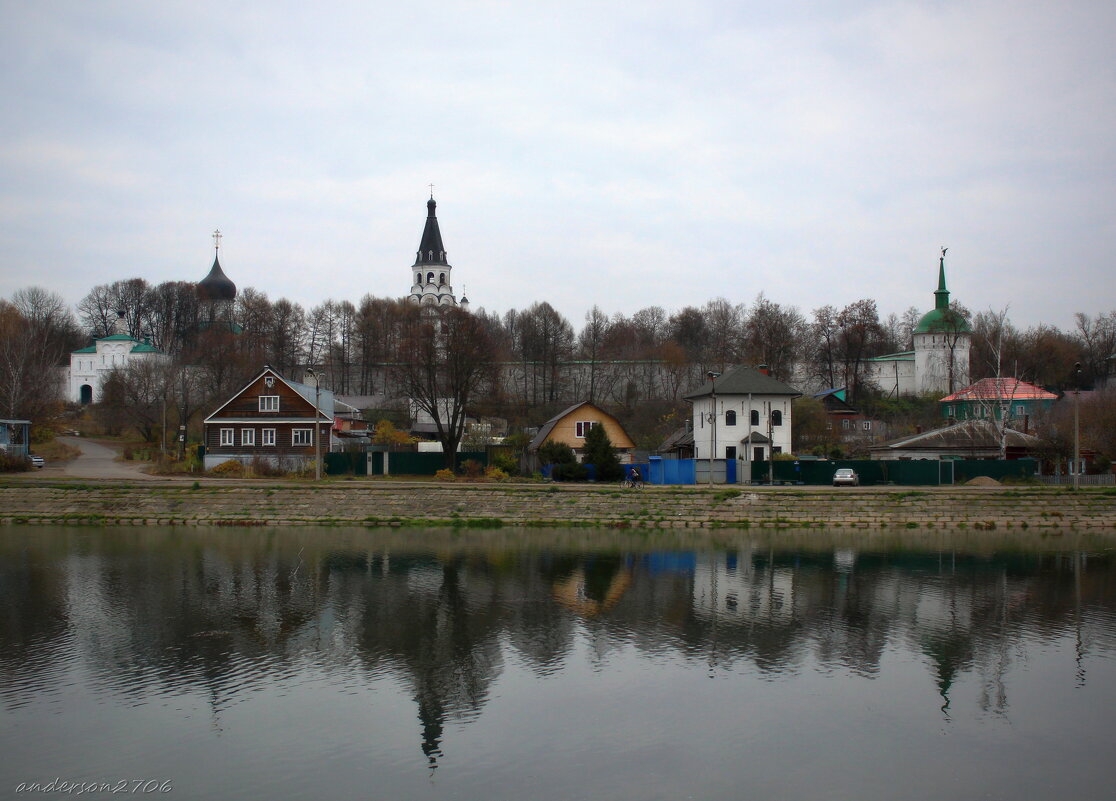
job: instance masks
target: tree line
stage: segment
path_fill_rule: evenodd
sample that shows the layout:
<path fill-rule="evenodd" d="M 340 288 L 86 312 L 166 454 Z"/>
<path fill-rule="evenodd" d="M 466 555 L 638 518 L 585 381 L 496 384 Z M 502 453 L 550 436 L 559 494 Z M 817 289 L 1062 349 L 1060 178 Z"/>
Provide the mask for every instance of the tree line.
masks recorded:
<path fill-rule="evenodd" d="M 772 375 L 801 389 L 848 386 L 852 401 L 877 391 L 864 380 L 866 362 L 873 357 L 910 349 L 919 309 L 881 316 L 874 299 L 860 299 L 841 307 L 827 304 L 808 313 L 760 294 L 745 304 L 721 298 L 672 311 L 653 305 L 630 314 L 609 313 L 595 304 L 576 325 L 545 300 L 499 314 L 480 308 L 469 315 L 471 323 L 454 326 L 452 341 L 439 341 L 439 328 L 424 325 L 413 303 L 366 294 L 358 301 L 329 299 L 311 308 L 246 287 L 238 294 L 233 317 L 243 331 L 199 328 L 199 302 L 193 282 L 151 284 L 139 277 L 96 286 L 71 310 L 57 294 L 35 286 L 0 302 L 0 411 L 7 416 L 36 418 L 60 398 L 60 386 L 45 379 L 52 367 L 68 365 L 70 352 L 112 332 L 121 312 L 127 332 L 169 354 L 173 378 L 132 376 L 128 386 L 109 387 L 105 397 L 126 408 L 173 407 L 175 420 L 192 421 L 199 410 L 234 391 L 265 363 L 296 379 L 307 365 L 326 376 L 329 388 L 342 395 L 402 397 L 415 391 L 419 380 L 401 369 L 425 361 L 446 369 L 445 348 L 475 353 L 485 365 L 470 389 L 470 406 L 526 425 L 562 404 L 586 399 L 613 405 L 674 404 L 710 370 L 722 371 L 735 364 L 766 364 Z M 1092 316 L 1079 312 L 1070 331 L 1042 323 L 1021 329 L 1012 325 L 1007 309 L 974 313 L 955 303 L 952 309 L 974 329 L 970 379 L 1009 374 L 1056 391 L 1108 377 L 1116 347 L 1116 310 Z"/>

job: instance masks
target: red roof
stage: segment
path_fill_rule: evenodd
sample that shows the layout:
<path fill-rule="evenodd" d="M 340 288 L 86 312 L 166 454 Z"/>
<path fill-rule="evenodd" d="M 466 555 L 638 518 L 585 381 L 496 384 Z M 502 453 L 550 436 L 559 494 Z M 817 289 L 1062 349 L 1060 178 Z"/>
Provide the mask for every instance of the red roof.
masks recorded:
<path fill-rule="evenodd" d="M 940 402 L 984 400 L 1056 400 L 1058 396 L 1030 383 L 1013 378 L 984 378 L 974 384 L 964 388 L 942 399 Z"/>

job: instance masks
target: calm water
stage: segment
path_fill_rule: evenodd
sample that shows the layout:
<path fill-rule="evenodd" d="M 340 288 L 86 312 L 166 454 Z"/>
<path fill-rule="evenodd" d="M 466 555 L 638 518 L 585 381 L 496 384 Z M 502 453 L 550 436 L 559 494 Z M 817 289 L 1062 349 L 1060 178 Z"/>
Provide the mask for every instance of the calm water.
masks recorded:
<path fill-rule="evenodd" d="M 1112 731 L 1116 709 L 1116 551 L 1104 540 L 927 536 L 898 546 L 898 536 L 859 540 L 814 533 L 781 538 L 738 534 L 707 538 L 586 532 L 453 532 L 84 530 L 0 528 L 0 798 L 53 796 L 15 791 L 21 783 L 168 781 L 175 799 L 843 799 L 1112 798 Z"/>

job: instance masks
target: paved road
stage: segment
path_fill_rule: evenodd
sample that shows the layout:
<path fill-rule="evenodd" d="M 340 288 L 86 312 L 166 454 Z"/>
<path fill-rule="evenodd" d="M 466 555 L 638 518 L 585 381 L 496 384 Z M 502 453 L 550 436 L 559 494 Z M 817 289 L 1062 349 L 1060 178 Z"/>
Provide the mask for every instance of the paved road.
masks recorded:
<path fill-rule="evenodd" d="M 80 437 L 60 437 L 61 442 L 79 448 L 82 454 L 72 461 L 58 466 L 47 466 L 36 474 L 46 476 L 53 472 L 70 477 L 101 479 L 150 480 L 157 478 L 141 472 L 142 463 L 115 461 L 120 451 Z"/>

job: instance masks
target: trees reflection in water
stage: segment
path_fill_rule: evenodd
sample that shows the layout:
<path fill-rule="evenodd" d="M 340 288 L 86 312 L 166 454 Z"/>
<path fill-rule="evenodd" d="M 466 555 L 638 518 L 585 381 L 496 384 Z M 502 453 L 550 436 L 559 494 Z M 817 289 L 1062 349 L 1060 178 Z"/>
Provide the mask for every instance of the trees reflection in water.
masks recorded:
<path fill-rule="evenodd" d="M 417 704 L 422 751 L 435 766 L 447 721 L 464 721 L 479 713 L 509 659 L 542 677 L 564 670 L 582 638 L 601 670 L 620 651 L 706 664 L 710 671 L 748 671 L 774 679 L 806 670 L 843 671 L 875 678 L 887 651 L 899 649 L 925 662 L 948 716 L 951 685 L 967 671 L 980 677 L 982 708 L 1001 713 L 1009 703 L 1002 676 L 1019 645 L 1074 636 L 1079 648 L 1078 681 L 1087 681 L 1085 654 L 1112 650 L 1116 637 L 1116 559 L 1084 548 L 996 550 L 994 545 L 942 540 L 904 551 L 839 541 L 809 550 L 770 539 L 739 538 L 701 543 L 597 535 L 541 533 L 462 540 L 444 533 L 398 535 L 361 532 L 6 531 L 0 547 L 0 699 L 10 709 L 57 690 L 69 665 L 80 663 L 95 693 L 126 699 L 197 690 L 208 696 L 216 726 L 223 708 L 310 663 L 359 683 L 386 678 L 406 686 Z"/>

